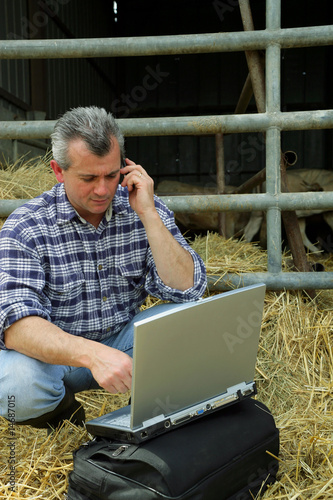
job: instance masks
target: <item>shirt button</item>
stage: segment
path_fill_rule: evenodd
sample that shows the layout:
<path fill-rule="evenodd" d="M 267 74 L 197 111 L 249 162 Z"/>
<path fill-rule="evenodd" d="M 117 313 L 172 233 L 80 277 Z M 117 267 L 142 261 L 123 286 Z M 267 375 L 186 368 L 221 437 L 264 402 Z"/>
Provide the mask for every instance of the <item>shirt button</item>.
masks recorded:
<path fill-rule="evenodd" d="M 103 266 L 104 265 L 100 264 L 98 266 L 98 270 L 102 270 Z"/>
<path fill-rule="evenodd" d="M 111 331 L 111 327 L 107 327 L 106 331 L 109 332 Z"/>
<path fill-rule="evenodd" d="M 102 299 L 104 303 L 105 302 L 107 301 L 107 297 L 105 296 L 104 295 Z"/>

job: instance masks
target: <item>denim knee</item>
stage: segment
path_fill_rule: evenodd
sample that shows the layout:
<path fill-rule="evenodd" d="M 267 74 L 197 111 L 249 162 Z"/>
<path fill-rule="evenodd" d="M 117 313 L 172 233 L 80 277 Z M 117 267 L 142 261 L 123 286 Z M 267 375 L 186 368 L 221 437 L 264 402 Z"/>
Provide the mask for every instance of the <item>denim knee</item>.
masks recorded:
<path fill-rule="evenodd" d="M 66 366 L 50 365 L 24 355 L 12 350 L 0 351 L 0 415 L 7 418 L 9 407 L 11 410 L 11 415 L 14 416 L 16 423 L 22 421 L 40 416 L 56 408 L 63 398 L 65 393 L 65 389 L 63 379 L 65 374 Z"/>

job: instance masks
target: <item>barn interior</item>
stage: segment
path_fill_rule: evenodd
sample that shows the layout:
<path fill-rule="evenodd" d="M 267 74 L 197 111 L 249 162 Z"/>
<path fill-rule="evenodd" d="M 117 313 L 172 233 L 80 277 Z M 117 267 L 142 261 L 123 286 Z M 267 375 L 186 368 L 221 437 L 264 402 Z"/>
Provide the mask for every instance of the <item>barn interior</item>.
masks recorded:
<path fill-rule="evenodd" d="M 233 52 L 102 58 L 0 59 L 0 122 L 54 120 L 71 107 L 93 105 L 102 106 L 114 113 L 117 119 L 233 115 L 236 111 L 249 72 L 245 52 Z M 267 292 L 256 374 L 258 397 L 271 409 L 281 433 L 278 481 L 261 496 L 265 500 L 327 499 L 333 497 L 332 385 L 333 371 L 332 334 L 333 315 L 332 286 L 325 290 L 318 290 L 315 296 L 303 291 L 283 289 Z M 164 2 L 136 0 L 2 0 L 0 7 L 0 40 L 81 39 L 115 37 L 135 37 L 235 32 L 244 30 L 238 0 L 171 0 Z M 16 428 L 16 491 L 10 493 L 6 453 L 0 460 L 0 498 L 21 498 L 64 499 L 68 486 L 68 475 L 73 465 L 72 452 L 90 437 L 87 432 L 66 422 L 62 429 L 49 436 L 42 430 Z M 216 136 L 202 135 L 126 136 L 126 155 L 142 164 L 149 172 L 157 186 L 163 181 L 176 181 L 192 184 L 205 192 L 217 185 Z M 283 49 L 281 53 L 281 111 L 291 112 L 333 109 L 332 44 Z M 32 197 L 53 184 L 44 163 L 50 145 L 48 139 L 21 139 L 1 138 L 0 144 L 4 181 L 0 186 L 0 199 Z M 220 237 L 217 233 L 205 232 L 205 236 L 193 239 L 193 245 L 205 262 L 208 273 L 219 283 L 227 272 L 262 273 L 267 271 L 267 253 L 255 244 Z M 224 179 L 226 186 L 241 186 L 266 167 L 266 147 L 262 132 L 224 134 Z M 332 172 L 333 148 L 332 129 L 281 131 L 282 151 L 292 151 L 291 172 L 300 169 Z M 282 0 L 282 28 L 321 26 L 332 24 L 333 4 L 330 0 Z M 326 271 L 333 271 L 332 250 L 333 237 L 329 227 L 317 216 L 307 234 L 313 243 L 326 234 L 321 253 L 306 253 L 310 261 L 322 263 Z M 92 418 L 125 404 L 129 397 L 96 392 L 82 394 L 77 398 L 86 406 L 88 418 Z M 255 30 L 265 30 L 265 0 L 250 0 Z M 245 112 L 255 115 L 258 111 L 255 99 L 250 91 Z M 289 252 L 282 256 L 283 271 L 287 273 L 294 266 Z M 0 436 L 8 441 L 8 423 L 0 417 Z M 145 306 L 150 307 L 156 303 L 151 297 Z M 26 168 L 34 172 L 27 181 Z"/>
<path fill-rule="evenodd" d="M 55 119 L 71 107 L 91 105 L 103 106 L 114 113 L 117 118 L 132 118 L 216 115 L 231 114 L 235 112 L 248 72 L 247 62 L 244 52 L 217 53 L 108 58 L 0 60 L 0 120 Z M 49 2 L 45 0 L 3 0 L 1 7 L 3 14 L 0 19 L 0 39 L 44 39 L 153 36 L 243 31 L 243 24 L 237 0 L 174 0 L 158 3 L 151 0 L 139 1 L 129 0 L 111 1 L 65 0 Z M 126 144 L 128 156 L 134 158 L 148 169 L 156 184 L 165 179 L 175 180 L 208 186 L 216 183 L 216 164 L 215 137 L 203 136 L 127 137 Z M 289 112 L 332 108 L 333 60 L 332 45 L 324 46 L 283 49 L 281 57 L 281 110 Z M 238 186 L 265 166 L 264 141 L 260 133 L 227 134 L 224 139 L 226 184 Z M 292 168 L 311 168 L 332 169 L 333 150 L 332 130 L 304 130 L 282 132 L 282 151 L 295 151 L 298 160 Z M 282 28 L 329 25 L 333 16 L 333 4 L 328 0 L 305 0 L 301 5 L 295 0 L 282 0 Z M 41 151 L 19 141 L 0 140 L 0 153 L 12 159 L 30 151 L 35 155 Z M 254 27 L 258 30 L 265 29 L 265 0 L 254 0 L 251 4 Z M 247 107 L 248 114 L 258 112 L 253 96 Z"/>

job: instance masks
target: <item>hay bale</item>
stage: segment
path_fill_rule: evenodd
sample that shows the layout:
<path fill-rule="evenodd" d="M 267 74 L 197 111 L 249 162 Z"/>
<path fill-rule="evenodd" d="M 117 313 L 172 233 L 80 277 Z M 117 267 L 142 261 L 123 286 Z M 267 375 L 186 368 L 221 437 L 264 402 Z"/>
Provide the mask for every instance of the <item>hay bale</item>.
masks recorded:
<path fill-rule="evenodd" d="M 31 199 L 52 188 L 57 181 L 53 172 L 50 166 L 50 161 L 52 157 L 50 152 L 47 155 L 25 161 L 24 157 L 19 159 L 13 164 L 0 164 L 0 199 L 4 200 L 9 199 Z M 6 219 L 0 217 L 0 230 Z"/>
<path fill-rule="evenodd" d="M 57 182 L 54 174 L 50 166 L 51 155 L 50 153 L 43 157 L 40 157 L 26 161 L 22 158 L 18 160 L 13 164 L 0 165 L 0 199 L 28 199 L 33 198 L 45 191 L 49 190 Z"/>
<path fill-rule="evenodd" d="M 256 369 L 256 380 L 258 388 L 258 398 L 270 408 L 280 430 L 281 448 L 278 481 L 267 490 L 262 498 L 266 500 L 281 499 L 324 499 L 333 498 L 333 406 L 332 402 L 333 384 L 333 344 L 332 339 L 333 317 L 333 304 L 332 291 L 319 291 L 315 299 L 311 300 L 298 291 L 266 292 L 264 312 Z M 0 460 L 0 498 L 63 499 L 68 488 L 68 475 L 72 467 L 72 451 L 91 437 L 85 429 L 78 428 L 66 422 L 60 430 L 47 438 L 45 430 L 16 426 L 15 431 L 15 490 L 10 491 L 9 445 L 13 438 L 6 420 L 0 418 L 0 437 L 3 444 Z M 222 276 L 227 272 L 258 272 L 267 270 L 267 253 L 255 245 L 240 241 L 226 240 L 215 233 L 195 239 L 192 246 L 204 258 L 208 273 Z M 85 407 L 88 420 L 127 404 L 129 395 L 112 395 L 102 390 L 77 394 L 77 398 Z M 321 259 L 327 271 L 333 268 L 332 256 Z M 30 170 L 25 175 L 24 193 L 31 193 L 28 183 Z M 283 257 L 284 270 L 288 271 L 290 256 L 286 253 Z M 151 307 L 160 301 L 149 297 L 144 307 Z M 13 186 L 8 186 L 12 193 L 17 193 Z M 313 260 L 320 260 L 320 256 L 314 256 Z"/>

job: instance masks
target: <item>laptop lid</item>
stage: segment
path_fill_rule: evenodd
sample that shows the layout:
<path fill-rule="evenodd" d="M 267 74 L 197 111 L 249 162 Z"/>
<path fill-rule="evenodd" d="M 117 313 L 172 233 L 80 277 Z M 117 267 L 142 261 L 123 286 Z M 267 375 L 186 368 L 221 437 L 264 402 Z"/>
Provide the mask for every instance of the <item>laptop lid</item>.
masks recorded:
<path fill-rule="evenodd" d="M 134 346 L 131 415 L 131 429 L 140 426 L 146 421 L 161 415 L 167 416 L 205 401 L 227 392 L 231 387 L 253 381 L 261 326 L 265 291 L 265 284 L 257 284 L 226 292 L 193 302 L 182 304 L 177 308 L 158 314 L 153 317 L 139 321 L 134 326 Z"/>

